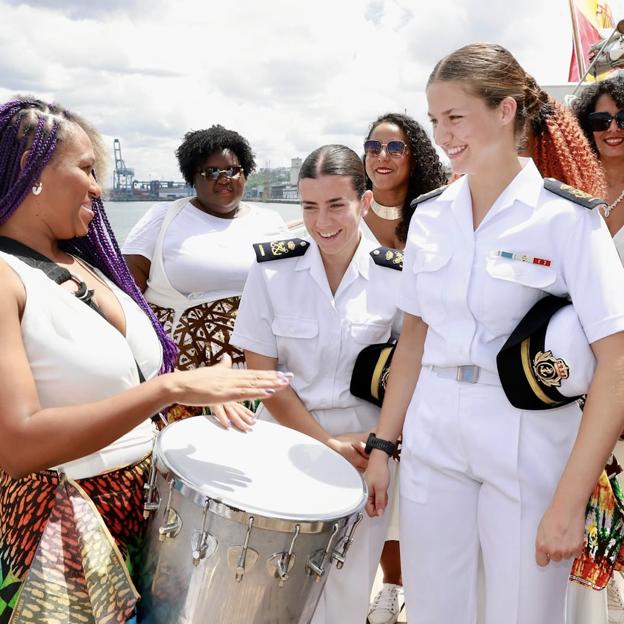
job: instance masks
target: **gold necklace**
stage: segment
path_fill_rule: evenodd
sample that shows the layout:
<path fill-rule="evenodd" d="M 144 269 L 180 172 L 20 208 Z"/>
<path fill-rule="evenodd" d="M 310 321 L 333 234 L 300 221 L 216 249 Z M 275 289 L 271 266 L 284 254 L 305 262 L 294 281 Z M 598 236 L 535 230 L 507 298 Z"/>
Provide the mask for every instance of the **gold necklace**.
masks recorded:
<path fill-rule="evenodd" d="M 371 208 L 374 213 L 382 219 L 387 220 L 397 220 L 402 218 L 402 206 L 385 206 L 379 203 L 373 199 L 371 204 Z"/>
<path fill-rule="evenodd" d="M 617 207 L 624 197 L 624 188 L 616 200 L 603 209 L 603 211 L 605 218 L 608 218 L 613 210 Z"/>

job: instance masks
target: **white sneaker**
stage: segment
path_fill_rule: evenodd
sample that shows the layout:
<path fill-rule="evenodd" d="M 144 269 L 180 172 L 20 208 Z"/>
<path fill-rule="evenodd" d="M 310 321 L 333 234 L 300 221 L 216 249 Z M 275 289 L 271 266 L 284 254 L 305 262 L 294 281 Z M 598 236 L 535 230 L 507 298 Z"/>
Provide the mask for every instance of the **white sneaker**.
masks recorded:
<path fill-rule="evenodd" d="M 368 616 L 368 624 L 395 624 L 404 605 L 403 587 L 399 585 L 384 583 L 381 589 L 376 596 L 370 606 Z"/>
<path fill-rule="evenodd" d="M 624 579 L 621 573 L 615 572 L 614 573 L 608 584 L 607 589 L 608 617 L 609 624 L 620 624 L 624 623 Z"/>

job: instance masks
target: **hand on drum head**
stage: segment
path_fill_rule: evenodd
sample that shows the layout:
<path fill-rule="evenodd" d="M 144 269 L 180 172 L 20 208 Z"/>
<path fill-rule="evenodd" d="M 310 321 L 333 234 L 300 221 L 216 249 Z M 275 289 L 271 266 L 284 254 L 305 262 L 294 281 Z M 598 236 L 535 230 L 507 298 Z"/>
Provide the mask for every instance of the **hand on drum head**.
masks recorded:
<path fill-rule="evenodd" d="M 200 406 L 226 403 L 234 401 L 269 398 L 289 385 L 292 374 L 271 370 L 259 370 L 231 369 L 231 361 L 230 357 L 225 357 L 217 365 L 184 371 L 176 371 L 163 376 L 173 397 L 173 402 L 191 406 L 196 405 Z"/>
<path fill-rule="evenodd" d="M 347 433 L 338 435 L 331 438 L 328 442 L 328 446 L 340 454 L 352 464 L 356 468 L 362 472 L 365 470 L 368 464 L 368 456 L 364 451 L 368 432 L 358 432 L 356 433 Z"/>
<path fill-rule="evenodd" d="M 209 407 L 212 415 L 224 428 L 229 429 L 231 425 L 244 432 L 251 430 L 251 426 L 256 422 L 253 412 L 240 403 L 234 402 L 210 405 Z"/>
<path fill-rule="evenodd" d="M 552 503 L 543 516 L 537 531 L 535 549 L 535 558 L 538 565 L 545 566 L 552 561 L 556 562 L 573 558 L 578 556 L 582 553 L 584 545 L 585 517 L 585 508 L 568 509 L 563 506 Z"/>
<path fill-rule="evenodd" d="M 365 510 L 370 517 L 380 516 L 383 514 L 388 502 L 388 490 L 390 479 L 390 474 L 388 466 L 388 457 L 381 451 L 377 450 L 373 450 L 364 476 L 368 489 L 368 498 Z"/>

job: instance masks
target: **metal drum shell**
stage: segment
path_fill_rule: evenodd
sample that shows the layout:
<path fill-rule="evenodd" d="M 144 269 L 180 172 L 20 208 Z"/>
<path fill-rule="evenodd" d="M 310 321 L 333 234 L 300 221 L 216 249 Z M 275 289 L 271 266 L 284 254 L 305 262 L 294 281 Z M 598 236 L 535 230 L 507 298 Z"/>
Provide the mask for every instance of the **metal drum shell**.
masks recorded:
<path fill-rule="evenodd" d="M 362 484 L 362 492 L 351 499 L 345 513 L 320 512 L 317 519 L 309 519 L 311 506 L 307 505 L 306 520 L 294 513 L 276 515 L 268 511 L 234 506 L 232 496 L 227 503 L 207 491 L 211 487 L 196 485 L 167 463 L 160 445 L 166 429 L 178 427 L 180 434 L 192 425 L 172 424 L 162 432 L 155 446 L 153 470 L 147 489 L 146 506 L 152 513 L 148 529 L 145 562 L 139 587 L 142 597 L 139 606 L 139 621 L 153 624 L 307 624 L 311 619 L 329 574 L 341 574 L 332 563 L 344 560 L 344 547 L 366 501 L 367 491 L 361 475 L 350 477 L 351 481 Z M 276 564 L 290 548 L 293 556 L 289 561 L 287 578 L 280 579 Z M 248 546 L 242 577 L 237 581 L 241 552 L 247 536 Z M 208 537 L 205 552 L 194 560 L 202 532 Z M 319 574 L 313 571 L 318 563 L 325 573 Z M 197 420 L 197 426 L 205 429 L 208 423 Z M 258 423 L 262 427 L 277 427 L 266 423 Z"/>
<path fill-rule="evenodd" d="M 183 494 L 180 480 L 173 478 L 170 505 L 182 519 L 182 526 L 177 536 L 160 541 L 159 529 L 165 522 L 166 504 L 171 481 L 158 472 L 155 484 L 161 496 L 160 509 L 151 518 L 147 537 L 148 543 L 139 610 L 140 615 L 151 624 L 307 624 L 311 619 L 329 574 L 341 573 L 327 560 L 325 574 L 319 579 L 308 571 L 306 564 L 309 556 L 325 548 L 334 525 L 339 524 L 339 532 L 332 549 L 339 545 L 350 522 L 357 514 L 330 522 L 310 523 L 292 523 L 293 531 L 289 531 L 290 522 L 254 515 L 255 523 L 250 535 L 249 548 L 257 552 L 257 558 L 240 582 L 236 582 L 236 572 L 228 560 L 229 549 L 243 545 L 247 529 L 242 513 L 249 519 L 250 514 L 221 505 L 216 512 L 208 511 L 205 529 L 217 539 L 216 550 L 204 558 L 195 566 L 192 558 L 193 536 L 202 529 L 203 509 L 195 500 Z M 296 524 L 301 524 L 301 532 L 294 549 L 294 563 L 283 586 L 269 570 L 268 563 L 273 555 L 288 550 Z"/>

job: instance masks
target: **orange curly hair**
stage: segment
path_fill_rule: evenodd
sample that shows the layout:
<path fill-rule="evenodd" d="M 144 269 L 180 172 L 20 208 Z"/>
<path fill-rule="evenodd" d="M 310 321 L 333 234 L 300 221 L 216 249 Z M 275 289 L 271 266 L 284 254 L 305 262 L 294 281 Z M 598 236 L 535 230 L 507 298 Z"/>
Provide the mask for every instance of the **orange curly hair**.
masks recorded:
<path fill-rule="evenodd" d="M 538 169 L 543 177 L 551 177 L 588 193 L 596 197 L 606 198 L 606 183 L 600 163 L 571 110 L 542 91 L 540 110 L 536 118 L 531 120 L 529 127 L 532 131 L 528 137 L 528 148 Z"/>

